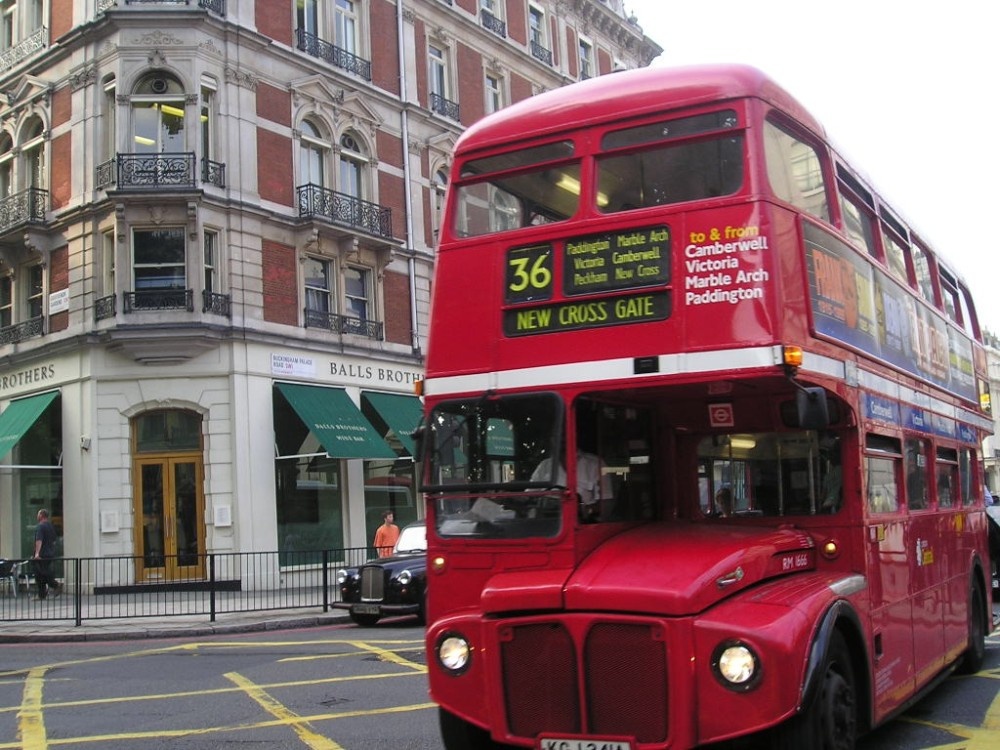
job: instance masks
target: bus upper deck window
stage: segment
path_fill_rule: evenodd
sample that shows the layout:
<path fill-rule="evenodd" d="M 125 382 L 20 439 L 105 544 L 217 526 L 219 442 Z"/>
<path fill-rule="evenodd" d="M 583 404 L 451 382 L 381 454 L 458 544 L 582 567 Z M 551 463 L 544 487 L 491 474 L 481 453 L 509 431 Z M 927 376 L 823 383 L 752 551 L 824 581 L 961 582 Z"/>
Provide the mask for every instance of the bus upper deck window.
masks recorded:
<path fill-rule="evenodd" d="M 575 153 L 572 142 L 561 141 L 534 147 L 511 150 L 497 155 L 467 161 L 462 165 L 460 180 L 454 184 L 456 195 L 453 229 L 457 235 L 467 237 L 506 231 L 568 219 L 576 213 L 580 202 L 581 182 L 579 161 L 565 161 Z"/>
<path fill-rule="evenodd" d="M 815 148 L 768 120 L 765 124 L 764 132 L 765 154 L 768 178 L 772 189 L 777 197 L 829 223 L 829 208 L 820 155 Z"/>
<path fill-rule="evenodd" d="M 602 139 L 602 150 L 607 151 L 644 145 L 644 150 L 604 156 L 598 160 L 597 208 L 608 213 L 729 195 L 739 190 L 743 182 L 743 134 L 728 132 L 737 127 L 738 119 L 733 109 L 649 124 L 608 133 Z M 703 139 L 693 140 L 689 136 L 703 135 Z"/>

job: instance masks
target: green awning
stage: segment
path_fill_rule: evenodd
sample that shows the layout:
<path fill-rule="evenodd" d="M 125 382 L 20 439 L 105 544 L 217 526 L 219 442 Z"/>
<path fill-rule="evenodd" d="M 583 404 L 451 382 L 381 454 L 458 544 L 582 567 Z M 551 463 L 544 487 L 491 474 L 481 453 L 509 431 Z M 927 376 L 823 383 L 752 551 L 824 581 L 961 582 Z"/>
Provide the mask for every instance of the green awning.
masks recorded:
<path fill-rule="evenodd" d="M 12 401 L 0 416 L 0 459 L 4 458 L 13 448 L 58 395 L 58 390 Z"/>
<path fill-rule="evenodd" d="M 362 398 L 366 400 L 386 424 L 405 449 L 412 456 L 416 454 L 415 445 L 411 435 L 418 426 L 422 417 L 423 407 L 419 399 L 414 396 L 363 391 Z"/>
<path fill-rule="evenodd" d="M 311 386 L 286 383 L 276 383 L 277 387 L 330 456 L 337 458 L 394 458 L 397 456 L 380 437 L 343 389 Z"/>

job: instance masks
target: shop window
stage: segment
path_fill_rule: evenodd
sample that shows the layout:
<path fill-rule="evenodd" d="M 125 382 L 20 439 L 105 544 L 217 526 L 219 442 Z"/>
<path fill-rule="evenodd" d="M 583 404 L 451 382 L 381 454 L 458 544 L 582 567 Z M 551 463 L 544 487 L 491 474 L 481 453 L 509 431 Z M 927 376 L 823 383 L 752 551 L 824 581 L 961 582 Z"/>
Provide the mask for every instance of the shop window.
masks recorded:
<path fill-rule="evenodd" d="M 25 433 L 8 457 L 14 474 L 15 507 L 19 507 L 19 530 L 20 558 L 31 558 L 34 550 L 34 530 L 37 523 L 37 511 L 44 508 L 49 511 L 50 518 L 58 534 L 56 557 L 62 557 L 64 553 L 63 546 L 63 480 L 62 465 L 63 437 L 61 411 L 61 396 L 56 396 Z M 62 563 L 55 563 L 53 571 L 57 578 L 63 577 Z"/>
<path fill-rule="evenodd" d="M 340 549 L 344 547 L 343 491 L 340 460 L 330 457 L 278 389 L 273 389 L 273 412 L 275 443 L 275 489 L 278 545 L 283 565 L 313 564 L 322 561 L 322 550 Z"/>
<path fill-rule="evenodd" d="M 366 541 L 370 546 L 374 539 L 375 531 L 382 522 L 382 513 L 387 510 L 394 512 L 394 523 L 402 529 L 406 525 L 418 520 L 416 502 L 414 462 L 408 458 L 395 461 L 364 461 Z"/>

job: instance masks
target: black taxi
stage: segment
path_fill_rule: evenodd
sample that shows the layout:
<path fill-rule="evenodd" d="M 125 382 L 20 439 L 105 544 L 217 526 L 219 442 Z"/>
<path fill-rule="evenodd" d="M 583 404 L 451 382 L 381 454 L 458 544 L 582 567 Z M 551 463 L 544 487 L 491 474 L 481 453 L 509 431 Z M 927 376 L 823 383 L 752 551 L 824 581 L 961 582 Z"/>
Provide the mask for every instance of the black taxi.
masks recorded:
<path fill-rule="evenodd" d="M 351 620 L 362 626 L 373 626 L 384 616 L 415 614 L 423 624 L 425 616 L 426 588 L 426 522 L 418 521 L 403 528 L 390 556 L 373 560 L 359 567 L 338 570 L 336 578 L 341 600 L 334 603 L 333 607 L 348 610 Z"/>

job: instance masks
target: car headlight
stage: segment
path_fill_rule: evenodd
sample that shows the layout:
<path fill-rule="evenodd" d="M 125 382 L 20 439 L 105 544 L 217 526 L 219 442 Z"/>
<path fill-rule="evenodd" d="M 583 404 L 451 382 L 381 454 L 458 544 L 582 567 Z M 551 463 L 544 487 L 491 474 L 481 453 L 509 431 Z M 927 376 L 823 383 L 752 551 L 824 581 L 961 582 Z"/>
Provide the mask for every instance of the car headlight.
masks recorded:
<path fill-rule="evenodd" d="M 400 584 L 404 586 L 408 585 L 412 580 L 412 575 L 409 570 L 405 569 L 398 574 L 397 579 Z"/>
<path fill-rule="evenodd" d="M 336 580 L 338 585 L 343 585 L 347 581 L 348 577 L 347 571 L 343 569 L 338 569 L 336 576 Z"/>
<path fill-rule="evenodd" d="M 437 651 L 438 661 L 445 670 L 454 674 L 458 674 L 462 672 L 468 667 L 471 656 L 471 649 L 469 643 L 463 636 L 456 634 L 448 634 L 438 642 Z"/>
<path fill-rule="evenodd" d="M 760 679 L 760 665 L 758 657 L 751 647 L 740 641 L 729 641 L 717 646 L 712 661 L 712 667 L 717 679 L 726 687 L 736 690 L 748 690 L 754 687 Z"/>

